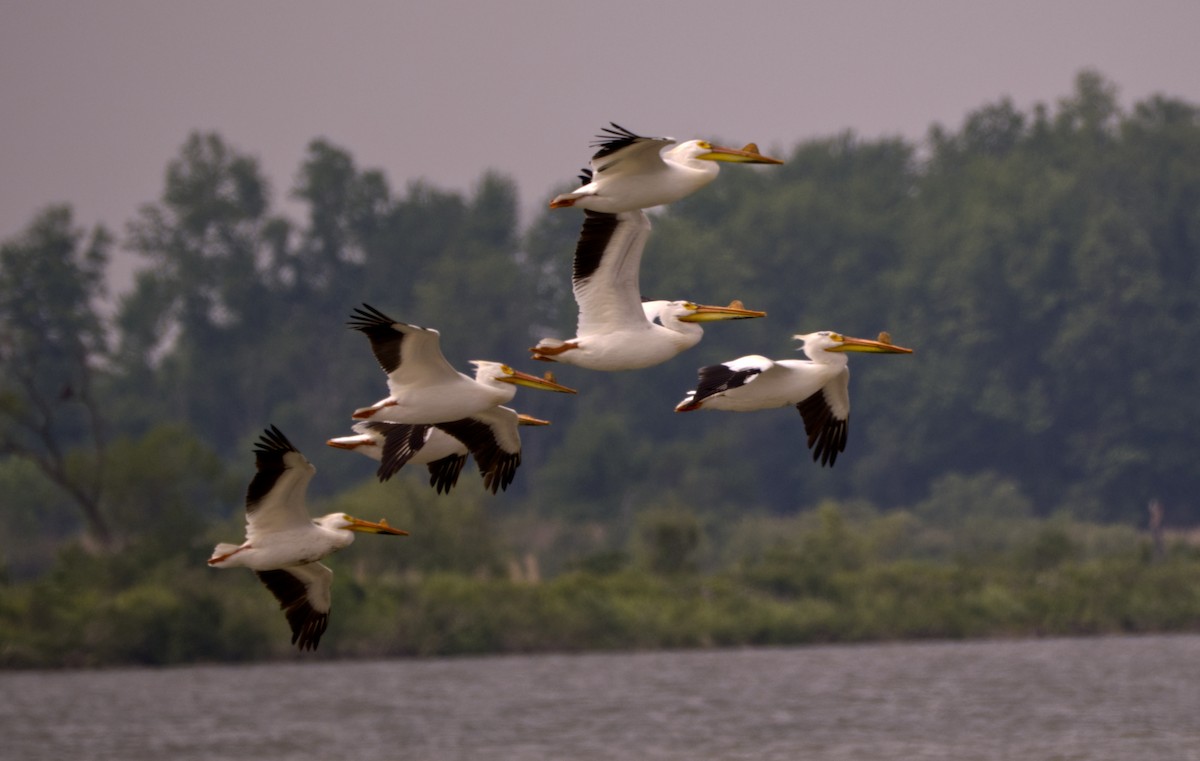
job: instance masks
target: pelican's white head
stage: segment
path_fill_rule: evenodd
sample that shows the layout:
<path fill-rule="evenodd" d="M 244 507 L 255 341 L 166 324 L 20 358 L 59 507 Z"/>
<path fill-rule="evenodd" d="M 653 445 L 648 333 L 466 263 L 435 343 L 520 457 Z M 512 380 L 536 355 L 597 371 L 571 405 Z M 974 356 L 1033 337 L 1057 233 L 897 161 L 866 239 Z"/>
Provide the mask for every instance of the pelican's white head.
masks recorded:
<path fill-rule="evenodd" d="M 551 391 L 566 393 L 577 393 L 574 389 L 559 384 L 549 377 L 540 377 L 522 372 L 502 363 L 482 360 L 472 360 L 471 364 L 476 368 L 475 380 L 479 383 L 494 387 L 506 387 L 510 384 Z"/>
<path fill-rule="evenodd" d="M 658 300 L 643 302 L 642 306 L 647 319 L 652 322 L 657 321 L 667 327 L 672 322 L 696 323 L 716 321 L 765 317 L 765 312 L 745 309 L 740 301 L 735 300 L 725 307 L 702 305 L 686 300 L 667 301 Z"/>
<path fill-rule="evenodd" d="M 377 523 L 367 521 L 355 518 L 345 513 L 338 512 L 325 515 L 313 520 L 314 524 L 329 530 L 344 530 L 350 532 L 357 532 L 396 535 L 408 535 L 409 532 L 391 527 L 384 518 Z"/>
<path fill-rule="evenodd" d="M 832 331 L 819 331 L 813 333 L 793 335 L 794 339 L 803 342 L 801 349 L 813 362 L 845 362 L 846 358 L 840 355 L 846 352 L 885 353 L 912 353 L 911 349 L 892 345 L 886 334 L 881 333 L 880 338 L 885 340 L 873 340 L 848 337 Z"/>

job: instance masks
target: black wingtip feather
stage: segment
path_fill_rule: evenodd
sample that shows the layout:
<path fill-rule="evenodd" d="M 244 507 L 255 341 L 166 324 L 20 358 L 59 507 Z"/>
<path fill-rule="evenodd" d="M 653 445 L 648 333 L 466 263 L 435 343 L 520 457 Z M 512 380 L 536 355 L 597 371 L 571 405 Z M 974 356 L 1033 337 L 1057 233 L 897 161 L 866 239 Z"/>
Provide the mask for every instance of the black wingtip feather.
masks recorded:
<path fill-rule="evenodd" d="M 361 307 L 355 308 L 346 326 L 364 333 L 370 341 L 372 350 L 380 366 L 386 373 L 390 373 L 399 366 L 401 359 L 401 346 L 405 335 L 394 327 L 400 323 L 368 304 L 363 303 Z"/>
<path fill-rule="evenodd" d="M 436 489 L 437 493 L 441 494 L 448 493 L 457 483 L 460 474 L 467 460 L 467 455 L 449 455 L 426 465 L 430 474 L 430 486 Z"/>
<path fill-rule="evenodd" d="M 260 436 L 253 450 L 256 456 L 256 472 L 247 489 L 245 502 L 247 509 L 251 508 L 270 492 L 279 478 L 288 468 L 283 459 L 287 453 L 299 451 L 276 426 L 270 425 Z"/>
<path fill-rule="evenodd" d="M 593 155 L 592 160 L 602 158 L 616 152 L 640 140 L 651 139 L 637 134 L 611 121 L 609 127 L 601 128 L 601 134 L 596 135 L 590 147 L 600 149 Z"/>
<path fill-rule="evenodd" d="M 795 405 L 803 419 L 807 436 L 807 446 L 812 450 L 813 460 L 823 466 L 833 467 L 840 452 L 844 452 L 848 436 L 848 420 L 835 417 L 824 396 L 823 391 L 818 391 Z"/>
<path fill-rule="evenodd" d="M 763 371 L 759 368 L 751 368 L 739 370 L 734 370 L 723 364 L 717 364 L 700 368 L 698 372 L 698 381 L 693 397 L 693 402 L 699 402 L 709 397 L 744 385 Z"/>
<path fill-rule="evenodd" d="M 484 481 L 485 488 L 495 494 L 501 489 L 505 490 L 512 481 L 521 461 L 520 452 L 506 452 L 498 445 L 493 432 L 488 425 L 472 418 L 466 418 L 461 420 L 436 424 L 437 427 L 455 437 L 469 449 L 476 462 Z"/>
<path fill-rule="evenodd" d="M 573 263 L 572 282 L 577 283 L 590 277 L 599 268 L 606 248 L 619 224 L 616 214 L 585 209 L 585 217 L 576 246 Z"/>
<path fill-rule="evenodd" d="M 372 306 L 364 302 L 361 306 L 354 309 L 350 318 L 347 322 L 347 327 L 365 332 L 382 328 L 392 329 L 391 327 L 396 321 Z"/>
<path fill-rule="evenodd" d="M 301 650 L 316 650 L 320 640 L 328 625 L 328 613 L 319 613 L 311 606 L 306 597 L 306 588 L 301 580 L 284 570 L 254 571 L 258 577 L 279 602 L 292 631 L 291 643 Z"/>
<path fill-rule="evenodd" d="M 377 477 L 382 482 L 388 480 L 412 458 L 424 445 L 430 426 L 422 424 L 378 423 L 370 428 L 382 432 L 384 437 L 380 465 L 377 471 Z"/>

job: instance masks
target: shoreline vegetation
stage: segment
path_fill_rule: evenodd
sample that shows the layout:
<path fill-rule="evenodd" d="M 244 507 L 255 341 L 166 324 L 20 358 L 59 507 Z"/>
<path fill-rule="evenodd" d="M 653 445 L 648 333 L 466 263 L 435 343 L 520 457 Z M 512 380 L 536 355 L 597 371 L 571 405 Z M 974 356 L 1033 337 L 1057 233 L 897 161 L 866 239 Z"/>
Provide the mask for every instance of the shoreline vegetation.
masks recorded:
<path fill-rule="evenodd" d="M 1200 548 L 1191 535 L 1168 535 L 1160 555 L 1145 532 L 1060 518 L 1004 520 L 965 513 L 959 521 L 920 510 L 880 513 L 867 506 L 828 503 L 794 518 L 749 517 L 721 532 L 678 507 L 643 512 L 623 551 L 602 552 L 571 562 L 544 580 L 533 551 L 468 548 L 446 531 L 446 521 L 465 521 L 465 536 L 489 535 L 496 528 L 483 511 L 459 510 L 413 532 L 433 542 L 418 556 L 376 550 L 333 557 L 335 588 L 330 628 L 317 654 L 297 654 L 289 644 L 286 622 L 250 572 L 217 578 L 199 562 L 204 547 L 152 560 L 156 548 L 134 544 L 116 555 L 91 554 L 76 546 L 64 551 L 51 574 L 33 581 L 0 586 L 0 668 L 45 668 L 231 662 L 732 647 L 902 640 L 997 638 L 1200 631 Z M 449 567 L 456 554 L 471 570 Z M 381 498 L 381 487 L 369 484 L 363 491 Z"/>

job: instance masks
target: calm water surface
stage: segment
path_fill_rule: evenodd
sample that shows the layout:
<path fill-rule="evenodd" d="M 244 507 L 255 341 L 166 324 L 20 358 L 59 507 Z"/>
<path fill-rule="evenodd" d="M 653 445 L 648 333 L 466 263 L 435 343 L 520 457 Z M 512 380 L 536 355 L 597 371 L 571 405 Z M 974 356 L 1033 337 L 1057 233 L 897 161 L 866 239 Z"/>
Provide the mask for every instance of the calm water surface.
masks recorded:
<path fill-rule="evenodd" d="M 715 651 L 323 663 L 315 658 L 288 664 L 95 671 L 0 673 L 0 757 L 7 759 L 203 759 L 207 761 L 306 759 L 456 760 L 761 759 L 1012 760 L 1200 761 L 1200 635 L 955 643 L 898 644 Z"/>

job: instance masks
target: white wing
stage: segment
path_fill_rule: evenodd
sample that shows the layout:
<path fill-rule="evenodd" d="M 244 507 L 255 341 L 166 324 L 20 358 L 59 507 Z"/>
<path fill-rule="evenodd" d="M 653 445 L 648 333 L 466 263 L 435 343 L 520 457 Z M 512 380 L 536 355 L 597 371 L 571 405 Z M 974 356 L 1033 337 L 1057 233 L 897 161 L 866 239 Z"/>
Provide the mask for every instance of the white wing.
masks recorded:
<path fill-rule="evenodd" d="M 676 143 L 675 139 L 668 137 L 653 137 L 639 136 L 612 122 L 611 128 L 602 128 L 603 133 L 592 146 L 601 148 L 592 157 L 590 164 L 596 179 L 600 179 L 601 175 L 609 177 L 619 174 L 643 174 L 660 170 L 666 167 L 660 152 L 665 148 Z"/>
<path fill-rule="evenodd" d="M 276 427 L 272 426 L 261 435 L 255 449 L 257 472 L 247 489 L 246 500 L 247 538 L 253 542 L 253 536 L 311 525 L 311 519 L 305 504 L 307 486 L 316 469 Z"/>
<path fill-rule="evenodd" d="M 776 363 L 767 357 L 759 355 L 748 355 L 723 363 L 699 368 L 697 387 L 693 393 L 695 402 L 699 402 L 711 396 L 744 386 L 758 379 L 762 374 L 767 373 L 776 368 Z"/>
<path fill-rule="evenodd" d="M 577 336 L 601 334 L 624 330 L 648 328 L 648 323 L 642 308 L 639 281 L 640 262 L 651 228 L 650 220 L 642 210 L 610 214 L 587 210 L 575 253 L 573 272 L 573 290 L 579 310 Z"/>
<path fill-rule="evenodd" d="M 302 650 L 315 650 L 327 626 L 331 602 L 332 570 L 320 563 L 313 563 L 305 565 L 256 572 L 257 576 L 278 600 L 292 630 L 292 643 Z"/>
<path fill-rule="evenodd" d="M 461 376 L 446 360 L 440 349 L 440 335 L 437 330 L 395 321 L 370 305 L 363 304 L 361 308 L 356 308 L 348 325 L 364 333 L 370 340 L 373 352 L 382 369 L 387 373 L 389 387 L 394 395 L 397 388 L 408 386 L 420 386 L 459 381 Z"/>

